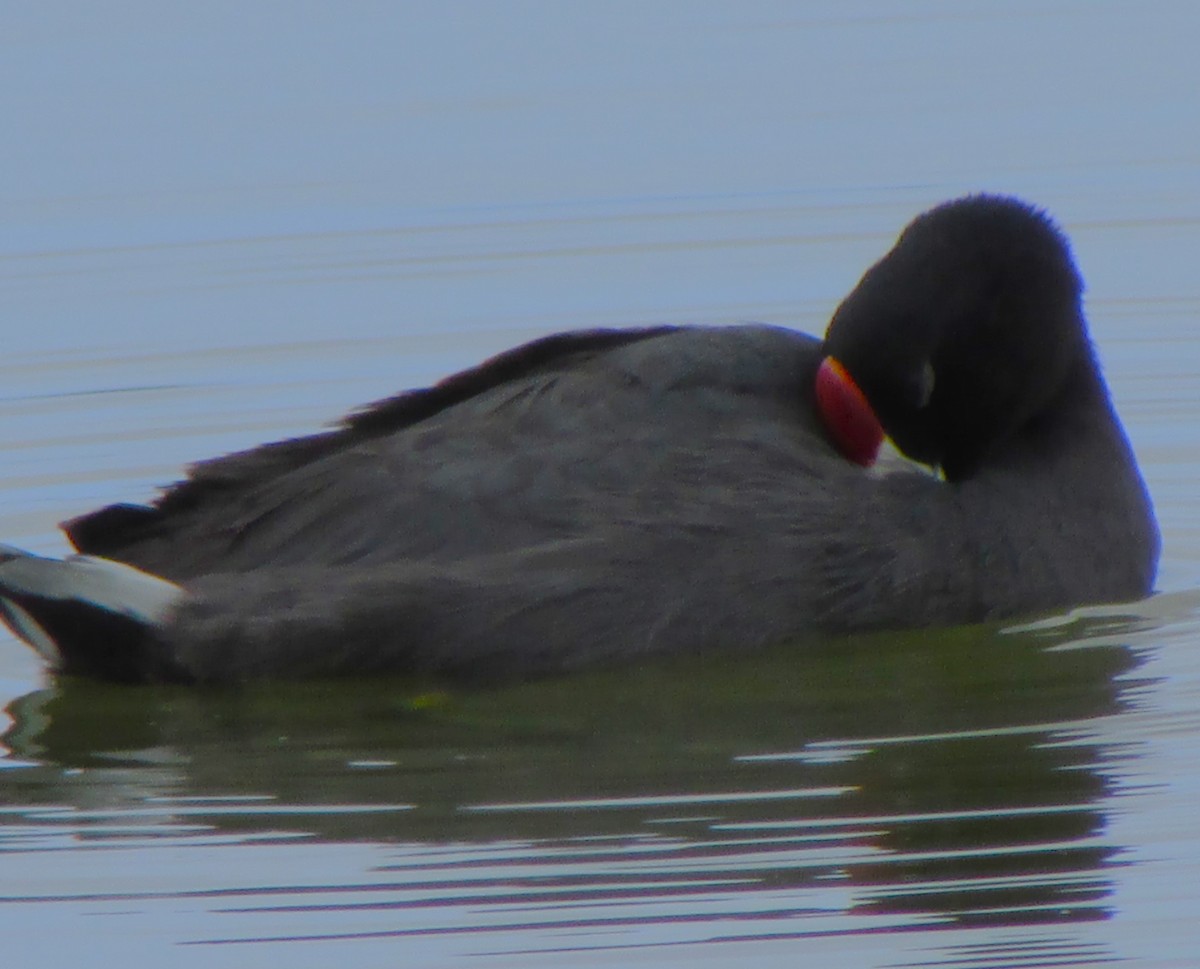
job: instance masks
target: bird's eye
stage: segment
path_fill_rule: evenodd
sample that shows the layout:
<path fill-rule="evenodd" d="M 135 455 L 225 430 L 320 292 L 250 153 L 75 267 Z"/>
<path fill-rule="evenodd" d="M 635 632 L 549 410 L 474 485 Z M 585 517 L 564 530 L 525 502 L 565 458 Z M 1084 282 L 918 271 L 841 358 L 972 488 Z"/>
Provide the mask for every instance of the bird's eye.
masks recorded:
<path fill-rule="evenodd" d="M 920 369 L 918 377 L 914 385 L 915 405 L 918 410 L 925 408 L 930 402 L 935 387 L 935 373 L 931 362 L 927 359 Z"/>

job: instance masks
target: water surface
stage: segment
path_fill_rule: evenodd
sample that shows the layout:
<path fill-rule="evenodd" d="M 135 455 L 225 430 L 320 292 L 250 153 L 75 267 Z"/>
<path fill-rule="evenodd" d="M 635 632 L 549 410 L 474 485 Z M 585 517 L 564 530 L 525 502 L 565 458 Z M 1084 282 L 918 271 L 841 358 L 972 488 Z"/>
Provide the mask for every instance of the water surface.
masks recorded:
<path fill-rule="evenodd" d="M 11 15 L 0 43 L 0 110 L 9 118 L 0 273 L 6 320 L 0 370 L 0 538 L 38 551 L 64 552 L 56 522 L 110 501 L 145 499 L 194 459 L 317 428 L 354 405 L 427 381 L 548 330 L 604 325 L 761 320 L 818 332 L 840 298 L 916 211 L 968 190 L 1012 191 L 1048 207 L 1068 229 L 1089 284 L 1088 311 L 1104 366 L 1155 498 L 1165 540 L 1157 598 L 1021 624 L 788 645 L 752 659 L 674 661 L 501 690 L 466 692 L 401 680 L 263 687 L 236 692 L 122 688 L 48 677 L 20 644 L 0 640 L 0 702 L 8 709 L 0 774 L 0 936 L 6 952 L 45 964 L 384 966 L 822 965 L 827 966 L 1193 966 L 1197 949 L 1200 549 L 1200 348 L 1195 253 L 1200 252 L 1200 129 L 1195 124 L 1197 14 L 1189 4 L 1028 3 L 762 4 L 544 4 L 336 8 L 210 4 L 185 14 L 152 6 L 33 8 Z"/>

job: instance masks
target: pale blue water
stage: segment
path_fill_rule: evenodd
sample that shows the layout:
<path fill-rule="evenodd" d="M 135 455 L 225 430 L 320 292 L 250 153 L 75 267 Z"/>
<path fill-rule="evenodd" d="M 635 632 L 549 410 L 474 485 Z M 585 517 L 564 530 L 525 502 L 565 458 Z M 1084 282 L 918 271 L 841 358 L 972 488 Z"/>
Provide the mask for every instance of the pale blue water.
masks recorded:
<path fill-rule="evenodd" d="M 690 3 L 533 4 L 29 5 L 7 11 L 0 41 L 0 114 L 6 133 L 0 189 L 0 539 L 51 553 L 66 549 L 55 522 L 109 501 L 145 499 L 193 459 L 316 428 L 355 405 L 431 379 L 548 330 L 655 322 L 767 320 L 818 332 L 839 299 L 916 211 L 971 189 L 1013 192 L 1047 207 L 1070 233 L 1087 280 L 1093 334 L 1156 502 L 1166 542 L 1157 599 L 1026 630 L 964 630 L 859 641 L 815 654 L 784 650 L 743 664 L 672 665 L 472 696 L 435 696 L 406 683 L 317 685 L 230 695 L 54 682 L 16 641 L 0 640 L 0 701 L 9 711 L 0 779 L 0 939 L 8 958 L 33 964 L 375 966 L 821 965 L 826 966 L 1194 966 L 1199 948 L 1200 796 L 1200 420 L 1200 125 L 1199 12 L 1187 3 Z"/>

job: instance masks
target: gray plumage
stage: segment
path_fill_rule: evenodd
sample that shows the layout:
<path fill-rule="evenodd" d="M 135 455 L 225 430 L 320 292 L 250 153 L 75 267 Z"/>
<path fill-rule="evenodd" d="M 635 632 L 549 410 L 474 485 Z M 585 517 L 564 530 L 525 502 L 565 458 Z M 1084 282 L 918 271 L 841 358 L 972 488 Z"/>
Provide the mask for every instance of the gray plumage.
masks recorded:
<path fill-rule="evenodd" d="M 1153 580 L 1159 542 L 1148 498 L 1092 354 L 1079 310 L 1079 284 L 1065 243 L 1044 217 L 1013 201 L 976 196 L 924 215 L 839 310 L 826 342 L 775 327 L 672 328 L 563 334 L 522 347 L 429 390 L 403 394 L 352 417 L 338 430 L 202 463 L 152 507 L 116 506 L 66 524 L 77 546 L 179 583 L 186 593 L 125 657 L 99 663 L 86 634 L 60 646 L 62 668 L 124 679 L 174 679 L 205 682 L 388 671 L 428 672 L 485 679 L 538 675 L 656 654 L 753 648 L 785 639 L 863 629 L 971 622 L 1146 594 Z M 879 476 L 846 460 L 831 445 L 813 404 L 813 377 L 824 354 L 835 347 L 899 444 L 947 468 L 947 480 L 909 470 Z M 929 386 L 910 401 L 905 368 Z M 889 317 L 917 305 L 921 325 Z M 986 354 L 970 342 L 975 329 L 988 335 Z M 1029 355 L 1054 365 L 1030 375 Z M 963 410 L 979 415 L 978 439 Z M 994 397 L 975 403 L 971 387 Z"/>

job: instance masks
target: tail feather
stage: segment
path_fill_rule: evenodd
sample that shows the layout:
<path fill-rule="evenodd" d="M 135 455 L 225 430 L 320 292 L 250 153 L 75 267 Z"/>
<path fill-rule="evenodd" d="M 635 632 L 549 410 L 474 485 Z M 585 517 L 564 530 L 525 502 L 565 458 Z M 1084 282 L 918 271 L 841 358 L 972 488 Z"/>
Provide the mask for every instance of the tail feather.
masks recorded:
<path fill-rule="evenodd" d="M 0 619 L 20 638 L 33 647 L 51 667 L 63 671 L 127 680 L 143 679 L 146 669 L 154 667 L 148 655 L 155 648 L 156 631 L 185 594 L 178 585 L 119 562 L 80 554 L 62 560 L 37 556 L 16 548 L 0 545 Z"/>

